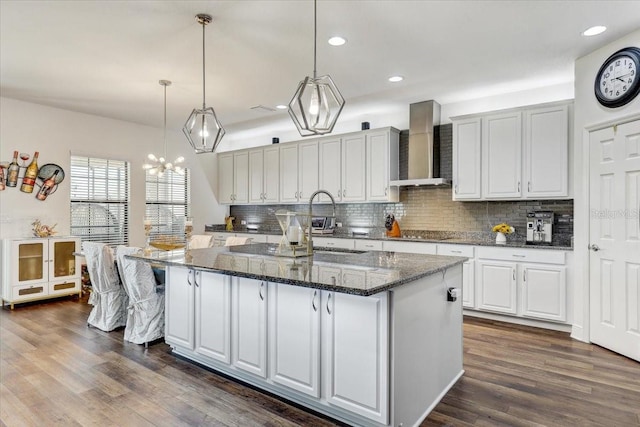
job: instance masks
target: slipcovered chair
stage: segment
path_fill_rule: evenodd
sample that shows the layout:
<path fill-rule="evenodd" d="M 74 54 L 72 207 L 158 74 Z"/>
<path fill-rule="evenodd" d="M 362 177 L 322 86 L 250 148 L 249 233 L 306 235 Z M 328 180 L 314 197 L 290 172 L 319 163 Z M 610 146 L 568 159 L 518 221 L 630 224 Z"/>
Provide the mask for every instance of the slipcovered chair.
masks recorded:
<path fill-rule="evenodd" d="M 213 235 L 193 235 L 189 242 L 189 249 L 194 249 L 207 248 L 212 247 L 214 242 L 213 239 Z"/>
<path fill-rule="evenodd" d="M 253 238 L 247 237 L 240 237 L 230 236 L 229 238 L 228 236 L 225 242 L 225 246 L 227 246 L 242 245 L 251 243 L 252 239 Z"/>
<path fill-rule="evenodd" d="M 124 256 L 143 252 L 141 248 L 134 247 L 118 246 L 116 250 L 118 269 L 124 286 L 129 298 L 129 304 L 127 308 L 127 319 L 123 340 L 137 344 L 144 344 L 148 348 L 148 343 L 164 336 L 164 315 L 165 303 L 164 288 L 157 287 L 153 271 L 149 263 L 138 260 L 128 258 Z"/>
<path fill-rule="evenodd" d="M 93 306 L 87 321 L 89 325 L 107 332 L 111 331 L 126 324 L 126 309 L 128 302 L 127 294 L 120 283 L 114 260 L 113 250 L 106 243 L 90 242 L 83 242 L 83 251 L 86 261 L 92 288 L 88 303 Z"/>

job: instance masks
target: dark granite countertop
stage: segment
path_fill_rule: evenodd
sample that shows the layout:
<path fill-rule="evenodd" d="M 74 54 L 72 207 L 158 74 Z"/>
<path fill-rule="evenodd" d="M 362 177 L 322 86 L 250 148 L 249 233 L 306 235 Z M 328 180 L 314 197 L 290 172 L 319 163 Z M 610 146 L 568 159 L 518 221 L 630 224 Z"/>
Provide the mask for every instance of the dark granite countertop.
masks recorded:
<path fill-rule="evenodd" d="M 374 240 L 408 242 L 415 242 L 485 246 L 516 248 L 547 249 L 572 251 L 571 236 L 564 235 L 560 238 L 554 238 L 552 244 L 527 244 L 525 239 L 519 235 L 507 236 L 507 244 L 495 244 L 495 233 L 467 232 L 457 232 L 413 231 L 409 230 L 400 238 L 387 238 L 382 231 L 375 229 L 370 233 L 362 234 L 345 231 L 337 231 L 333 234 L 314 234 L 313 239 L 325 237 L 333 238 Z M 242 227 L 229 232 L 222 227 L 215 225 L 205 226 L 205 232 L 240 233 L 274 235 L 280 236 L 281 232 L 277 230 L 253 230 Z"/>
<path fill-rule="evenodd" d="M 191 250 L 190 255 L 176 258 L 153 258 L 137 255 L 129 257 L 171 266 L 186 266 L 205 271 L 209 271 L 254 279 L 294 285 L 365 296 L 369 296 L 416 280 L 422 277 L 442 272 L 451 267 L 463 263 L 467 258 L 459 257 L 428 255 L 375 251 L 344 251 L 326 248 L 317 248 L 313 256 L 294 258 L 276 256 L 277 244 L 255 243 L 257 244 Z"/>

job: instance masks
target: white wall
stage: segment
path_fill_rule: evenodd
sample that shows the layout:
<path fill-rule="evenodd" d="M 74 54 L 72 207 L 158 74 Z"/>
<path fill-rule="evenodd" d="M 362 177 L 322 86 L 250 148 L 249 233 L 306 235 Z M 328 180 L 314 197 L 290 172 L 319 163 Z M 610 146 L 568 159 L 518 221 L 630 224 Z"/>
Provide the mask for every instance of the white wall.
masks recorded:
<path fill-rule="evenodd" d="M 145 212 L 145 190 L 143 164 L 148 153 L 160 154 L 163 150 L 163 129 L 156 128 L 24 102 L 12 99 L 0 97 L 0 161 L 10 160 L 14 151 L 33 153 L 39 151 L 39 166 L 49 163 L 59 164 L 67 174 L 57 191 L 44 201 L 38 201 L 33 194 L 21 193 L 18 188 L 8 188 L 0 193 L 0 237 L 31 237 L 31 222 L 38 218 L 45 224 L 52 225 L 57 223 L 56 229 L 59 235 L 68 235 L 70 224 L 69 164 L 71 154 L 130 161 L 131 174 L 130 197 L 130 244 L 140 246 L 144 244 L 143 220 Z M 217 203 L 214 192 L 216 184 L 216 156 L 212 154 L 195 155 L 183 135 L 177 132 L 167 132 L 168 157 L 172 159 L 182 154 L 186 159 L 186 166 L 192 170 L 192 213 L 196 232 L 202 232 L 205 223 L 223 223 L 228 208 Z"/>
<path fill-rule="evenodd" d="M 587 248 L 589 244 L 589 134 L 588 129 L 599 126 L 603 126 L 640 114 L 640 96 L 625 106 L 613 109 L 602 107 L 597 101 L 594 94 L 594 83 L 597 72 L 604 61 L 612 54 L 622 48 L 630 46 L 640 47 L 640 29 L 622 38 L 577 60 L 575 64 L 574 156 L 574 236 L 574 249 L 576 261 L 574 304 L 574 325 L 572 333 L 573 338 L 589 341 L 589 252 Z"/>

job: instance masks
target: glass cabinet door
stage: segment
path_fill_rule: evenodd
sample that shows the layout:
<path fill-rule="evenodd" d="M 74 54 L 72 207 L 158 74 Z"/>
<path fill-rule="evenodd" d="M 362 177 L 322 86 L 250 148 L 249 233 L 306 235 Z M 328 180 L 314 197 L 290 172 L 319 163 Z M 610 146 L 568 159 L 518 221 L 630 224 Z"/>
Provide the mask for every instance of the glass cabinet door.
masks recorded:
<path fill-rule="evenodd" d="M 44 275 L 46 272 L 44 271 L 45 253 L 45 243 L 41 242 L 25 243 L 27 242 L 18 244 L 18 281 L 21 282 L 45 279 Z"/>
<path fill-rule="evenodd" d="M 52 241 L 53 248 L 52 246 L 53 253 L 51 262 L 53 262 L 52 271 L 53 277 L 62 277 L 75 275 L 76 271 L 76 257 L 74 253 L 76 249 L 75 241 Z"/>

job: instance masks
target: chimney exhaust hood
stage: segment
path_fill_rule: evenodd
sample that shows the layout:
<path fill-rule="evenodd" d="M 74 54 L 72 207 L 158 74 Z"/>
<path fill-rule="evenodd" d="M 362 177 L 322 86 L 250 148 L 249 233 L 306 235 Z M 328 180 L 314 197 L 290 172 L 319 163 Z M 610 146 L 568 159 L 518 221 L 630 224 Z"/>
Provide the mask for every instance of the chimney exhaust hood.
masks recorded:
<path fill-rule="evenodd" d="M 390 181 L 390 186 L 404 186 L 451 185 L 450 181 L 444 178 L 434 177 L 434 127 L 440 125 L 440 105 L 432 100 L 410 104 L 410 124 L 408 150 L 407 179 L 397 180 Z"/>

